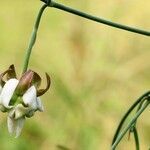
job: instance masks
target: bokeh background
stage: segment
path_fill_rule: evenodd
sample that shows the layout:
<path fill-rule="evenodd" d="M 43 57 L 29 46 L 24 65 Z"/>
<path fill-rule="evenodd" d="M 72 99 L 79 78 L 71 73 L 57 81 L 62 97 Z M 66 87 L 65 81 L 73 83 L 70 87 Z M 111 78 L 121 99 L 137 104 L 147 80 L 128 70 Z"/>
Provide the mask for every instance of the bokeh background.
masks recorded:
<path fill-rule="evenodd" d="M 22 134 L 17 140 L 9 136 L 7 129 L 6 114 L 0 113 L 0 150 L 59 150 L 58 145 L 66 146 L 71 150 L 106 150 L 110 148 L 112 138 L 119 121 L 128 108 L 136 99 L 150 88 L 150 41 L 149 37 L 123 31 L 92 22 L 53 8 L 47 8 L 44 14 L 41 22 L 37 40 L 31 58 L 29 67 L 39 73 L 44 79 L 44 72 L 48 72 L 51 76 L 52 82 L 50 90 L 42 98 L 45 108 L 44 113 L 36 113 L 34 117 L 26 121 Z M 19 76 L 21 72 L 25 53 L 35 18 L 39 9 L 42 4 L 39 0 L 12 0 L 14 1 L 6 0 L 0 2 L 0 69 L 2 73 L 11 64 L 15 64 Z M 93 0 L 60 0 L 59 2 L 80 10 L 121 23 L 149 30 L 150 24 L 150 13 L 149 8 L 150 4 L 149 0 Z M 147 109 L 138 122 L 138 126 L 142 150 L 147 150 L 150 146 L 150 127 L 149 110 Z M 121 150 L 134 150 L 133 136 L 129 142 L 126 136 L 117 149 Z"/>

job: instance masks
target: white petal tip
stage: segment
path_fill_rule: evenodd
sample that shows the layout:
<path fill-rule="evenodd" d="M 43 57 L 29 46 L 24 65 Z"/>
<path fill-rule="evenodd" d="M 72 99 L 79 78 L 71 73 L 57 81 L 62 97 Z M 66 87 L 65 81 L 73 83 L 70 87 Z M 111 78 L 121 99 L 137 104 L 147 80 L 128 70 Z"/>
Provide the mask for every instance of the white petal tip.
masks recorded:
<path fill-rule="evenodd" d="M 7 108 L 10 109 L 13 107 L 11 106 L 9 106 L 10 101 L 17 86 L 19 81 L 16 79 L 11 79 L 7 81 L 3 88 L 1 92 L 1 97 L 0 95 L 1 99 L 1 104 Z"/>
<path fill-rule="evenodd" d="M 11 119 L 8 115 L 7 120 L 8 131 L 10 135 L 13 135 L 15 128 L 15 122 L 12 118 Z"/>
<path fill-rule="evenodd" d="M 42 103 L 40 98 L 38 96 L 37 101 L 37 109 L 41 112 L 45 111 L 44 110 L 44 107 Z"/>
<path fill-rule="evenodd" d="M 18 138 L 20 136 L 22 129 L 24 125 L 25 119 L 24 117 L 17 119 L 16 122 L 16 131 L 15 138 Z"/>

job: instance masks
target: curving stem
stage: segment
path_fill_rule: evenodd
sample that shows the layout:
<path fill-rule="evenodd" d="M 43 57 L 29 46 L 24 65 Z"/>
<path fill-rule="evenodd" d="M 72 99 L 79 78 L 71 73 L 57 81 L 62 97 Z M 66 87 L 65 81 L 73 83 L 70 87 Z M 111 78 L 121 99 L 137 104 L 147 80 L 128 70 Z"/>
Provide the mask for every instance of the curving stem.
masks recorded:
<path fill-rule="evenodd" d="M 74 14 L 87 19 L 100 23 L 110 26 L 124 30 L 131 32 L 138 33 L 136 34 L 141 34 L 146 36 L 150 36 L 150 31 L 147 31 L 132 27 L 124 25 L 117 23 L 101 18 L 91 15 L 81 11 L 77 10 L 61 4 L 53 1 L 51 0 L 40 0 L 46 3 L 49 7 L 53 7 L 67 12 Z"/>
<path fill-rule="evenodd" d="M 23 70 L 22 74 L 26 72 L 27 70 L 30 58 L 33 46 L 34 46 L 36 39 L 37 33 L 39 26 L 41 18 L 42 15 L 44 11 L 47 6 L 47 4 L 44 4 L 39 11 L 38 15 L 35 22 L 31 36 L 28 47 L 26 53 L 23 66 Z"/>
<path fill-rule="evenodd" d="M 119 126 L 118 126 L 113 138 L 112 142 L 112 146 L 113 145 L 117 138 L 119 134 L 119 132 L 120 132 L 123 125 L 125 121 L 130 114 L 135 108 L 140 102 L 141 104 L 141 100 L 142 101 L 147 98 L 148 98 L 148 96 L 150 93 L 150 91 L 149 91 L 145 93 L 134 102 L 134 103 L 128 110 L 122 118 L 119 124 Z"/>
<path fill-rule="evenodd" d="M 150 100 L 147 100 L 146 102 L 141 108 L 135 115 L 132 119 L 128 124 L 126 128 L 122 131 L 113 144 L 111 148 L 111 150 L 115 150 L 115 149 L 123 137 L 126 133 L 132 126 L 138 118 L 142 113 L 148 106 L 150 104 Z"/>

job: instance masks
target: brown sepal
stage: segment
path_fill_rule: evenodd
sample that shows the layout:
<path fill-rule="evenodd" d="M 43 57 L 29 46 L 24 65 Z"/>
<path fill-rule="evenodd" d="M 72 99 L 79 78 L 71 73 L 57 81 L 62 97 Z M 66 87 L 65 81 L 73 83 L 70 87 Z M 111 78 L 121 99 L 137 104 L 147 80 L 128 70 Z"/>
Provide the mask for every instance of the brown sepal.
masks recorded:
<path fill-rule="evenodd" d="M 7 80 L 11 79 L 12 78 L 17 78 L 16 71 L 15 70 L 15 66 L 12 64 L 9 68 L 7 74 Z"/>
<path fill-rule="evenodd" d="M 0 85 L 3 87 L 6 81 L 4 79 L 5 74 L 6 76 L 7 81 L 8 80 L 12 78 L 16 78 L 16 73 L 14 65 L 13 64 L 11 65 L 10 66 L 7 70 L 0 74 Z"/>
<path fill-rule="evenodd" d="M 47 85 L 45 89 L 41 89 L 37 90 L 37 97 L 43 95 L 50 87 L 51 81 L 50 77 L 46 72 Z"/>
<path fill-rule="evenodd" d="M 40 85 L 41 83 L 41 78 L 35 71 L 34 73 L 32 83 L 37 89 Z"/>

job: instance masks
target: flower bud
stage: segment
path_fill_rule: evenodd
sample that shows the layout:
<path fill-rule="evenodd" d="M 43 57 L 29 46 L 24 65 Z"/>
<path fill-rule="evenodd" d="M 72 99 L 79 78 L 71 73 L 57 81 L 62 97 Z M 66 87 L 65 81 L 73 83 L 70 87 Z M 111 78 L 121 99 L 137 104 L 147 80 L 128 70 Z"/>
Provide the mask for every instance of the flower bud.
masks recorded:
<path fill-rule="evenodd" d="M 32 70 L 28 70 L 30 71 L 25 72 L 20 79 L 18 85 L 16 89 L 16 93 L 18 96 L 22 96 L 27 90 L 31 85 L 34 73 Z"/>

